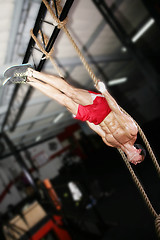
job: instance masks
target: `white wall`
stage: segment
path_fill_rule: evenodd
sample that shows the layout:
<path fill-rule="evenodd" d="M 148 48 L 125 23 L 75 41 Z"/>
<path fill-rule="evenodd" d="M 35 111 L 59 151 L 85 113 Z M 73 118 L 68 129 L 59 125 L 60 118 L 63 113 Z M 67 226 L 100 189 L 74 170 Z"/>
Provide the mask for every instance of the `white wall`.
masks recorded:
<path fill-rule="evenodd" d="M 69 145 L 70 147 L 70 143 L 67 138 L 60 142 L 56 136 L 55 138 L 27 149 L 29 152 L 34 163 L 39 170 L 39 175 L 35 172 L 32 173 L 33 176 L 43 180 L 47 178 L 51 179 L 58 175 L 60 169 L 62 165 L 62 160 L 64 156 L 68 151 Z M 9 183 L 22 173 L 21 168 L 14 157 L 10 156 L 0 161 L 0 196 Z M 26 194 L 17 190 L 15 183 L 10 189 L 10 192 L 8 193 L 0 204 L 0 212 L 4 213 L 6 210 L 8 205 L 11 204 L 15 205 L 25 197 L 26 197 Z M 32 167 L 26 156 L 24 152 L 20 153 L 28 168 L 31 169 Z M 79 131 L 81 130 L 78 130 L 71 133 L 78 139 L 80 138 Z"/>
<path fill-rule="evenodd" d="M 36 146 L 28 149 L 29 152 L 34 163 L 39 169 L 39 173 L 38 177 L 42 180 L 46 178 L 50 178 L 49 179 L 53 178 L 57 175 L 59 170 L 62 165 L 62 159 L 64 152 L 61 156 L 61 154 L 50 160 L 49 160 L 51 156 L 55 154 L 64 149 L 63 143 L 62 143 L 57 139 L 59 138 L 54 138 L 44 143 L 36 145 Z M 21 174 L 22 171 L 19 165 L 16 160 L 13 156 L 1 160 L 0 165 L 0 195 L 2 194 L 4 190 L 10 182 L 14 180 L 17 176 Z M 15 205 L 25 197 L 26 197 L 26 193 L 22 193 L 17 190 L 16 185 L 12 185 L 11 189 L 10 187 L 10 192 L 8 193 L 0 204 L 0 212 L 4 213 L 6 210 L 8 205 L 11 204 Z M 24 152 L 20 153 L 29 169 L 31 168 L 31 165 L 27 159 Z M 65 146 L 69 145 L 69 141 L 65 141 Z M 37 176 L 37 174 L 33 172 L 33 176 Z M 50 148 L 50 143 L 52 146 L 52 148 Z"/>

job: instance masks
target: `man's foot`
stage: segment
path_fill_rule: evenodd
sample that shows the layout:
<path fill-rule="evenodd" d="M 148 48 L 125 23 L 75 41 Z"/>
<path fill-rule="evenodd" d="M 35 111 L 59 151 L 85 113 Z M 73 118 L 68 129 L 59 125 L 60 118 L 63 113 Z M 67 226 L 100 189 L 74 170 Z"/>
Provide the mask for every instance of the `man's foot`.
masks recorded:
<path fill-rule="evenodd" d="M 4 86 L 7 82 L 16 83 L 25 83 L 27 81 L 27 77 L 30 76 L 31 76 L 31 71 L 27 69 L 31 69 L 32 68 L 31 64 L 20 64 L 22 65 L 18 65 L 10 67 L 4 72 L 4 76 L 5 80 L 4 80 L 3 84 Z"/>

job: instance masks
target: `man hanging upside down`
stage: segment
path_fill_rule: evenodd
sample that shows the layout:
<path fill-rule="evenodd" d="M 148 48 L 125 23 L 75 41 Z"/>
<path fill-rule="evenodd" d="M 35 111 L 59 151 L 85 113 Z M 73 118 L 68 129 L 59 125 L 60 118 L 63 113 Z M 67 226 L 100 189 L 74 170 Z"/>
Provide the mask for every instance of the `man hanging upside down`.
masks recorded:
<path fill-rule="evenodd" d="M 86 121 L 90 128 L 98 134 L 103 140 L 105 144 L 111 147 L 120 148 L 126 154 L 128 161 L 136 165 L 144 160 L 145 154 L 143 148 L 137 148 L 135 142 L 137 138 L 137 134 L 138 132 L 137 127 L 132 118 L 123 113 L 115 100 L 109 93 L 102 82 L 98 82 L 97 89 L 102 93 L 97 93 L 73 87 L 61 78 L 36 71 L 29 67 L 27 71 L 24 75 L 20 73 L 13 76 L 18 79 L 18 76 L 22 77 L 22 75 L 27 77 L 27 83 L 31 86 L 39 90 L 46 95 L 55 100 L 59 103 L 64 106 L 73 114 L 74 118 L 78 119 L 82 121 Z"/>

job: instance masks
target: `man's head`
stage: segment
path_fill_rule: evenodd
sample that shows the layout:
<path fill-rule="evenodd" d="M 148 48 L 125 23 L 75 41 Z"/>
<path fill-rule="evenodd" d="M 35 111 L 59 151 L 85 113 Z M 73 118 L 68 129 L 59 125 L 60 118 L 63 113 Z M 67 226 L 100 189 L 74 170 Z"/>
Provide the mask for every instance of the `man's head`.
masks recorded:
<path fill-rule="evenodd" d="M 146 154 L 146 151 L 142 145 L 138 144 L 134 144 L 134 151 L 132 152 L 133 154 L 131 158 L 129 160 L 130 162 L 136 165 L 137 163 L 141 163 L 145 158 Z"/>

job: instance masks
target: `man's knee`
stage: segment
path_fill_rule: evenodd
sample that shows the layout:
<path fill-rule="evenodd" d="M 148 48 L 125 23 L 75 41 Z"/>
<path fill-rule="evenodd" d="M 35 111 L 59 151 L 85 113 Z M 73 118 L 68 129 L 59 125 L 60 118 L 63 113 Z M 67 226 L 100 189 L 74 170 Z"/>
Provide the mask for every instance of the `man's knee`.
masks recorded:
<path fill-rule="evenodd" d="M 67 92 L 65 94 L 70 98 L 73 100 L 76 99 L 77 95 L 77 93 L 76 88 L 75 88 L 71 86 L 72 87 L 69 87 Z"/>

